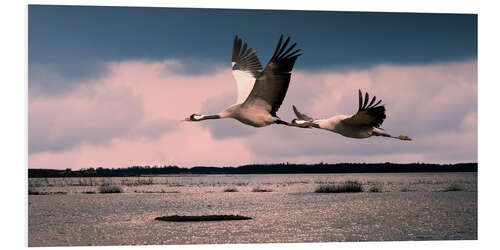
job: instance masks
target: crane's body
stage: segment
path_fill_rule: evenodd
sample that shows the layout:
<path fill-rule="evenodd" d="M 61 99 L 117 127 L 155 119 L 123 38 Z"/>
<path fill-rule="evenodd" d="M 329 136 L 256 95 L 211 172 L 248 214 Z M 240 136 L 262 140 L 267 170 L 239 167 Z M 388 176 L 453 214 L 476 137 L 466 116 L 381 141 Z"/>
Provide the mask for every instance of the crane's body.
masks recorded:
<path fill-rule="evenodd" d="M 318 128 L 326 130 L 340 134 L 346 137 L 362 139 L 363 138 L 367 138 L 373 135 L 374 128 L 370 126 L 361 125 L 357 126 L 351 126 L 345 125 L 342 121 L 350 116 L 344 115 L 337 115 L 328 119 L 318 120 L 314 121 Z"/>
<path fill-rule="evenodd" d="M 284 36 L 281 36 L 274 53 L 263 71 L 261 65 L 256 55 L 256 51 L 250 48 L 236 36 L 234 42 L 232 60 L 232 72 L 233 76 L 236 81 L 238 91 L 236 103 L 230 106 L 223 111 L 215 115 L 205 115 L 193 114 L 182 121 L 200 121 L 210 119 L 232 118 L 237 120 L 244 124 L 256 127 L 263 127 L 272 124 L 281 124 L 289 126 L 304 127 L 311 127 L 308 125 L 293 124 L 282 120 L 276 114 L 284 99 L 290 82 L 292 70 L 296 60 L 300 55 L 300 49 L 292 50 L 296 45 L 295 43 L 289 47 L 290 37 L 282 44 Z"/>
<path fill-rule="evenodd" d="M 271 115 L 270 113 L 256 106 L 247 106 L 240 104 L 234 104 L 229 107 L 225 110 L 219 114 L 221 118 L 231 118 L 235 119 L 244 124 L 249 125 L 255 127 L 263 127 L 275 123 L 279 118 Z"/>
<path fill-rule="evenodd" d="M 369 105 L 368 103 L 369 97 L 368 93 L 365 94 L 364 102 L 360 89 L 359 92 L 359 105 L 358 112 L 354 115 L 350 116 L 344 115 L 336 115 L 327 119 L 314 119 L 306 115 L 299 112 L 295 106 L 292 107 L 298 119 L 291 120 L 293 124 L 308 125 L 314 128 L 322 129 L 337 133 L 350 138 L 362 139 L 374 136 L 380 136 L 389 137 L 402 140 L 412 140 L 407 136 L 392 136 L 380 128 L 380 126 L 386 117 L 385 113 L 385 109 L 384 105 L 378 106 L 381 100 L 375 104 L 376 97 L 373 97 Z"/>

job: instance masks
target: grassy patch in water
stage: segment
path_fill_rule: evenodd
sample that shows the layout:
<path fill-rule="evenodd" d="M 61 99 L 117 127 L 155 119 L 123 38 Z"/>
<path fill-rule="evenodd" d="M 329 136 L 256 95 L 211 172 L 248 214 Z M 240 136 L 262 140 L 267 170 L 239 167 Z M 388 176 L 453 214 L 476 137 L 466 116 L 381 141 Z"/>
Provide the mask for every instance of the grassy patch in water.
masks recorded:
<path fill-rule="evenodd" d="M 47 192 L 43 192 L 34 190 L 29 190 L 28 193 L 28 195 L 48 195 L 48 194 Z"/>
<path fill-rule="evenodd" d="M 251 219 L 253 218 L 244 216 L 236 215 L 214 215 L 192 216 L 184 216 L 175 215 L 171 216 L 164 216 L 155 218 L 155 220 L 165 221 L 182 222 L 186 222 L 207 221 L 214 221 L 233 220 L 247 220 Z"/>
<path fill-rule="evenodd" d="M 123 191 L 121 187 L 116 185 L 103 185 L 99 187 L 99 193 L 122 193 Z"/>
<path fill-rule="evenodd" d="M 29 190 L 28 195 L 65 195 L 68 193 L 66 192 L 44 192 L 34 191 L 30 191 Z"/>
<path fill-rule="evenodd" d="M 377 193 L 382 192 L 382 188 L 379 186 L 371 186 L 368 191 L 370 192 Z"/>
<path fill-rule="evenodd" d="M 224 189 L 224 192 L 237 192 L 239 191 L 235 188 L 228 188 Z"/>
<path fill-rule="evenodd" d="M 164 190 L 156 191 L 140 190 L 135 190 L 134 193 L 149 193 L 147 194 L 156 193 L 168 193 Z"/>
<path fill-rule="evenodd" d="M 252 192 L 271 192 L 273 191 L 269 189 L 265 189 L 258 187 L 256 187 L 252 189 Z"/>
<path fill-rule="evenodd" d="M 66 192 L 59 191 L 57 192 L 49 192 L 41 191 L 37 189 L 30 187 L 29 187 L 28 191 L 28 195 L 64 195 L 68 193 Z"/>
<path fill-rule="evenodd" d="M 368 190 L 370 192 L 378 193 L 379 192 L 383 192 L 383 184 L 378 182 L 374 182 L 370 183 L 370 186 Z"/>
<path fill-rule="evenodd" d="M 409 185 L 406 186 L 400 189 L 401 192 L 413 192 L 416 190 L 414 189 Z"/>
<path fill-rule="evenodd" d="M 461 191 L 463 191 L 463 188 L 457 184 L 456 183 L 452 183 L 451 185 L 440 191 L 445 192 Z"/>
<path fill-rule="evenodd" d="M 359 192 L 363 192 L 362 184 L 360 182 L 356 181 L 347 181 L 345 182 L 340 184 L 324 185 L 319 186 L 315 191 L 317 193 L 344 193 Z"/>

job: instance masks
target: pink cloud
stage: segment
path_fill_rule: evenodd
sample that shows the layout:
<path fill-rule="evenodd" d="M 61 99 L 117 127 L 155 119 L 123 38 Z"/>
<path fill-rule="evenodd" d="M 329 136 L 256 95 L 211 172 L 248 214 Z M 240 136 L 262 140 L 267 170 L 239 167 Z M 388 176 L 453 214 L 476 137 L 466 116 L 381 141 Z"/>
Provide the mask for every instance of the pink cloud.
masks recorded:
<path fill-rule="evenodd" d="M 243 141 L 236 139 L 214 140 L 206 129 L 198 126 L 187 126 L 165 134 L 157 138 L 115 138 L 106 144 L 100 145 L 83 144 L 63 152 L 45 152 L 29 155 L 29 168 L 57 168 L 61 169 L 68 168 L 76 169 L 102 166 L 112 168 L 126 167 L 136 165 L 156 165 L 160 166 L 167 165 L 193 166 L 202 165 L 222 166 L 236 164 L 244 164 L 252 159 L 252 153 L 246 147 Z"/>
<path fill-rule="evenodd" d="M 264 131 L 249 139 L 249 146 L 259 155 L 266 155 L 274 161 L 285 159 L 292 162 L 303 160 L 307 162 L 322 160 L 327 162 L 350 161 L 363 162 L 374 161 L 413 162 L 417 161 L 440 162 L 477 161 L 477 63 L 473 61 L 451 63 L 415 66 L 380 65 L 372 68 L 339 73 L 326 73 L 316 74 L 311 78 L 299 71 L 293 79 L 295 84 L 290 89 L 279 113 L 284 117 L 292 117 L 291 105 L 295 104 L 303 112 L 317 118 L 327 118 L 337 114 L 353 114 L 357 109 L 358 101 L 357 90 L 361 89 L 382 99 L 387 109 L 387 118 L 382 126 L 390 133 L 397 135 L 409 135 L 415 139 L 410 143 L 384 138 L 372 138 L 364 140 L 356 140 L 343 137 L 327 131 L 317 131 L 313 130 L 299 131 L 285 129 Z M 304 88 L 310 96 L 298 98 Z M 271 143 L 262 144 L 263 139 Z"/>
<path fill-rule="evenodd" d="M 236 87 L 229 68 L 220 69 L 211 74 L 193 75 L 175 75 L 175 69 L 186 66 L 177 61 L 167 60 L 162 62 L 140 61 L 115 62 L 109 65 L 109 73 L 98 79 L 83 83 L 65 95 L 49 96 L 43 95 L 29 96 L 29 139 L 30 149 L 29 168 L 50 168 L 125 167 L 133 165 L 167 165 L 174 164 L 182 166 L 209 165 L 221 166 L 265 162 L 370 162 L 374 161 L 413 162 L 417 161 L 438 162 L 473 161 L 477 158 L 477 62 L 471 61 L 414 66 L 381 65 L 371 68 L 344 72 L 294 73 L 287 96 L 278 114 L 282 118 L 288 120 L 293 119 L 292 104 L 297 105 L 303 112 L 319 118 L 326 118 L 340 113 L 351 114 L 357 110 L 357 92 L 358 88 L 382 99 L 387 108 L 387 118 L 383 125 L 389 133 L 411 135 L 415 140 L 409 143 L 383 138 L 373 138 L 358 140 L 343 137 L 327 131 L 286 128 L 276 125 L 258 129 L 246 127 L 234 120 L 193 123 L 181 123 L 177 121 L 192 113 L 216 113 L 236 101 Z"/>
<path fill-rule="evenodd" d="M 111 67 L 112 72 L 112 76 L 104 81 L 104 85 L 114 89 L 119 88 L 126 88 L 131 90 L 135 96 L 139 97 L 143 102 L 144 107 L 147 111 L 145 115 L 147 119 L 151 118 L 174 117 L 178 120 L 188 115 L 185 111 L 192 112 L 199 112 L 202 108 L 201 104 L 208 99 L 226 92 L 236 93 L 236 86 L 233 81 L 230 69 L 220 70 L 214 74 L 206 75 L 177 75 L 172 72 L 170 68 L 178 68 L 180 63 L 176 61 L 167 60 L 162 62 L 156 62 L 140 61 L 113 63 Z M 236 94 L 234 94 L 234 100 L 236 100 Z"/>
<path fill-rule="evenodd" d="M 94 86 L 83 86 L 74 91 L 69 95 L 54 97 L 41 96 L 37 97 L 30 97 L 29 102 L 29 138 L 30 150 L 35 152 L 54 149 L 63 150 L 81 141 L 88 142 L 102 142 L 117 135 L 127 133 L 130 129 L 130 123 L 135 125 L 135 121 L 140 120 L 142 115 L 142 109 L 140 100 L 132 96 L 130 92 L 125 89 L 108 90 L 104 91 Z"/>

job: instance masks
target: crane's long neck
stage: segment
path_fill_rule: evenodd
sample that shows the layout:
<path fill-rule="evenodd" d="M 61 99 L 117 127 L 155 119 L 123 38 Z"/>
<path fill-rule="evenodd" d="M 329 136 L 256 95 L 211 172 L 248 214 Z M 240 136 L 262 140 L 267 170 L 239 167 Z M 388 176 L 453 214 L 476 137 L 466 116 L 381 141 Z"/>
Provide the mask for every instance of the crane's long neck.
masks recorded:
<path fill-rule="evenodd" d="M 342 120 L 343 120 L 349 116 L 343 115 L 336 115 L 332 117 L 327 119 L 316 120 L 313 122 L 317 123 L 320 128 L 328 130 L 342 134 L 344 132 L 344 128 L 341 125 Z"/>
<path fill-rule="evenodd" d="M 218 114 L 214 114 L 216 115 L 205 115 L 195 116 L 196 119 L 200 121 L 204 120 L 215 119 L 219 119 L 223 118 Z"/>
<path fill-rule="evenodd" d="M 222 112 L 216 114 L 210 115 L 203 115 L 193 114 L 189 119 L 192 121 L 199 121 L 211 119 L 220 119 L 225 118 L 232 117 L 235 107 L 238 107 L 234 105 L 230 107 Z"/>

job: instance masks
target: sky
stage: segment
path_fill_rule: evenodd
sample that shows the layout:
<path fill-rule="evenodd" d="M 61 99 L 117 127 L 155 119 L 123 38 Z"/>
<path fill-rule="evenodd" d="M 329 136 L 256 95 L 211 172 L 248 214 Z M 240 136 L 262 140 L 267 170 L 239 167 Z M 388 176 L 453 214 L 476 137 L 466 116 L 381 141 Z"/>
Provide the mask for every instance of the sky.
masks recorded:
<path fill-rule="evenodd" d="M 79 168 L 100 167 L 115 168 L 135 165 L 224 166 L 260 163 L 415 162 L 448 163 L 477 161 L 477 15 L 353 12 L 153 8 L 56 6 L 29 5 L 28 13 L 28 168 Z M 267 64 L 281 33 L 290 37 L 303 51 L 294 68 L 289 89 L 278 115 L 286 121 L 294 118 L 291 105 L 295 105 L 304 113 L 317 118 L 326 118 L 338 114 L 353 114 L 357 109 L 357 90 L 361 89 L 379 97 L 386 106 L 387 117 L 382 126 L 388 133 L 413 137 L 411 142 L 376 137 L 360 140 L 344 137 L 325 130 L 291 128 L 275 125 L 262 128 L 249 127 L 231 119 L 189 123 L 178 122 L 191 113 L 215 114 L 236 101 L 236 86 L 231 74 L 232 41 L 237 34 L 255 50 L 262 64 Z"/>

